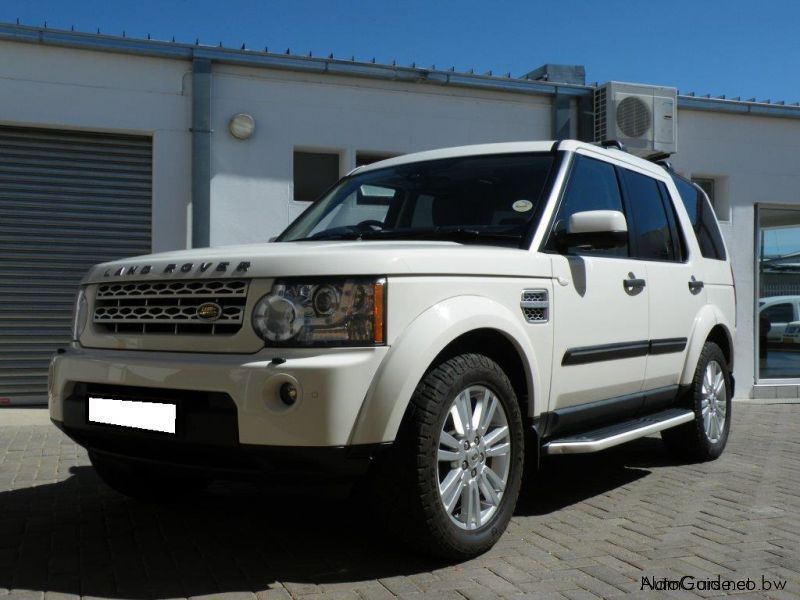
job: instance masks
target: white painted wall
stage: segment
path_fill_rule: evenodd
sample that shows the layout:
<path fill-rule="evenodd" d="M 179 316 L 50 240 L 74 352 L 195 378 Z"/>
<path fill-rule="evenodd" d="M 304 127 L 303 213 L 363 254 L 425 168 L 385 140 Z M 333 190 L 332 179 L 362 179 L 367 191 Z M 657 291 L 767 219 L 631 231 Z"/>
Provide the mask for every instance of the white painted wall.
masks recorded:
<path fill-rule="evenodd" d="M 280 232 L 306 205 L 292 200 L 292 153 L 294 148 L 334 150 L 342 154 L 342 175 L 355 165 L 355 151 L 402 153 L 438 147 L 485 142 L 550 138 L 551 108 L 547 97 L 309 74 L 215 65 L 212 80 L 212 124 L 211 243 L 217 245 L 261 241 Z M 191 236 L 190 65 L 187 61 L 149 58 L 0 41 L 0 123 L 5 124 L 153 135 L 154 150 L 153 193 L 153 244 L 154 252 L 186 247 Z M 686 110 L 678 110 L 679 151 L 672 161 L 678 171 L 690 176 L 712 176 L 721 179 L 718 191 L 730 205 L 730 221 L 722 226 L 733 259 L 738 293 L 738 330 L 736 375 L 741 396 L 748 396 L 754 379 L 753 319 L 754 277 L 754 202 L 800 204 L 800 121 Z M 248 141 L 238 141 L 227 132 L 228 119 L 237 112 L 248 112 L 256 118 L 256 134 Z"/>
<path fill-rule="evenodd" d="M 711 176 L 723 178 L 722 185 L 716 192 L 723 195 L 731 208 L 730 221 L 720 225 L 732 258 L 737 289 L 737 333 L 735 373 L 737 381 L 737 397 L 749 397 L 755 377 L 754 327 L 755 269 L 754 265 L 755 239 L 755 203 L 800 204 L 800 120 L 736 115 L 701 111 L 678 110 L 678 153 L 671 159 L 675 169 L 687 176 Z"/>
<path fill-rule="evenodd" d="M 190 97 L 184 94 L 184 80 L 191 67 L 186 62 L 0 41 L 0 124 L 150 135 L 154 139 L 153 200 L 153 250 L 158 251 L 185 248 L 187 239 L 187 207 L 190 202 Z"/>
<path fill-rule="evenodd" d="M 333 150 L 341 153 L 341 175 L 355 167 L 356 150 L 399 154 L 440 147 L 485 142 L 544 139 L 550 138 L 550 103 L 548 97 L 442 88 L 430 85 L 375 82 L 335 76 L 304 75 L 264 70 L 214 65 L 212 88 L 212 180 L 211 243 L 215 245 L 263 241 L 279 232 L 308 205 L 294 201 L 292 194 L 292 157 L 294 148 Z M 256 133 L 248 141 L 238 140 L 228 133 L 228 119 L 239 111 L 251 114 L 256 119 Z"/>

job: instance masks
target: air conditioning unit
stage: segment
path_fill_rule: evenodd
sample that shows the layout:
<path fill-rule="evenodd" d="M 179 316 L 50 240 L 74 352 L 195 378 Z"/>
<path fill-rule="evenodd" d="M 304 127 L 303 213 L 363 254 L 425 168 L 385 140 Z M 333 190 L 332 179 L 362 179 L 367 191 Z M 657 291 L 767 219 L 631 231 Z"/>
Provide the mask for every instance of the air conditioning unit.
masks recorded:
<path fill-rule="evenodd" d="M 597 88 L 594 95 L 595 129 L 595 141 L 615 139 L 624 143 L 630 152 L 645 157 L 660 154 L 671 154 L 677 152 L 677 90 L 674 88 L 615 82 L 609 82 Z"/>

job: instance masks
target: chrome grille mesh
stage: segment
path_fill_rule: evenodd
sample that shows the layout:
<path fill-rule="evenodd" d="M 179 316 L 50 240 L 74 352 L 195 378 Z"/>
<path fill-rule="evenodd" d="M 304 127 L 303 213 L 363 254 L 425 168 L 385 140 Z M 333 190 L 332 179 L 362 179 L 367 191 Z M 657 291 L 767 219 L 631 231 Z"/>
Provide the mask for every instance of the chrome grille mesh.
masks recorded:
<path fill-rule="evenodd" d="M 125 333 L 137 335 L 154 334 L 183 334 L 230 335 L 238 332 L 243 324 L 248 285 L 247 280 L 211 280 L 207 281 L 153 281 L 101 284 L 96 292 L 93 323 L 111 333 Z M 200 306 L 216 304 L 217 317 L 212 320 L 200 317 Z"/>

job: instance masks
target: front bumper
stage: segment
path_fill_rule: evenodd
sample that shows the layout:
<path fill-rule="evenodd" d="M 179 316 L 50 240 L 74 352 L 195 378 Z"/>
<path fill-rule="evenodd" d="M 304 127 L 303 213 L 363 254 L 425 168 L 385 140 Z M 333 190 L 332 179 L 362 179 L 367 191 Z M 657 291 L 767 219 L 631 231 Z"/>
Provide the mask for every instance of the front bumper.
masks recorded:
<path fill-rule="evenodd" d="M 265 350 L 252 355 L 152 352 L 88 349 L 75 345 L 56 355 L 50 364 L 49 399 L 51 419 L 67 429 L 77 427 L 76 419 L 87 425 L 84 409 L 88 386 L 115 386 L 144 398 L 167 394 L 179 396 L 179 412 L 207 403 L 209 397 L 227 397 L 235 414 L 236 442 L 241 445 L 308 448 L 347 447 L 360 410 L 374 376 L 389 348 L 297 349 Z M 286 406 L 277 395 L 280 385 L 290 381 L 298 390 L 297 401 L 291 406 Z M 219 421 L 208 424 L 212 429 L 224 427 Z M 366 439 L 367 444 L 383 441 Z M 121 435 L 116 429 L 109 434 Z M 284 360 L 272 362 L 277 356 Z"/>

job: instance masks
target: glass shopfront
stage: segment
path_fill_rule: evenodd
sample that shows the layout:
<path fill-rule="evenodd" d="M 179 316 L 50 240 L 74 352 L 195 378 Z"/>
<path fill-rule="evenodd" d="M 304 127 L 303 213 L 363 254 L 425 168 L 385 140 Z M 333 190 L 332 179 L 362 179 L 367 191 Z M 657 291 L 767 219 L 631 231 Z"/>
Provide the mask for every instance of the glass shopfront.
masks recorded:
<path fill-rule="evenodd" d="M 757 205 L 756 254 L 757 273 L 756 324 L 756 345 L 757 353 L 756 370 L 758 382 L 789 381 L 796 384 L 800 378 L 800 207 Z"/>

